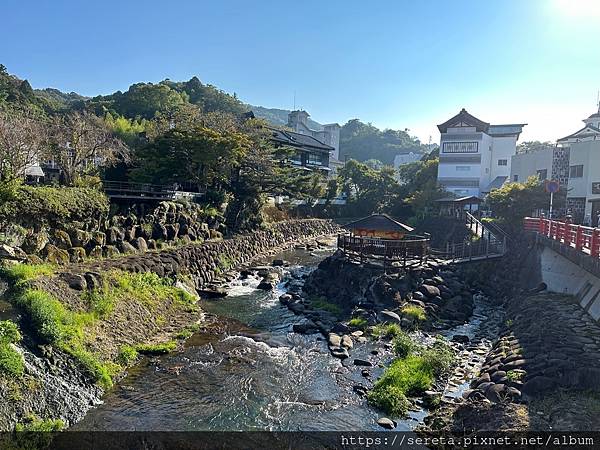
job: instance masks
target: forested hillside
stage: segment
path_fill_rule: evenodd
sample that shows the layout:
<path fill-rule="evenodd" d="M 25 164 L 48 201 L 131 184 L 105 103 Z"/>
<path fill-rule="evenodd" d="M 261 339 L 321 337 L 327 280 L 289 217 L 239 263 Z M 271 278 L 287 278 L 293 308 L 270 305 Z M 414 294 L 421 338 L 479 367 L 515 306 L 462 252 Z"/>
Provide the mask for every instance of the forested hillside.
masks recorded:
<path fill-rule="evenodd" d="M 389 165 L 393 164 L 394 157 L 398 154 L 411 152 L 420 153 L 425 153 L 429 150 L 421 142 L 404 131 L 388 129 L 382 131 L 370 123 L 366 124 L 357 119 L 352 119 L 342 126 L 340 134 L 340 156 L 342 160 L 347 159 L 355 159 L 361 161 L 376 160 Z"/>

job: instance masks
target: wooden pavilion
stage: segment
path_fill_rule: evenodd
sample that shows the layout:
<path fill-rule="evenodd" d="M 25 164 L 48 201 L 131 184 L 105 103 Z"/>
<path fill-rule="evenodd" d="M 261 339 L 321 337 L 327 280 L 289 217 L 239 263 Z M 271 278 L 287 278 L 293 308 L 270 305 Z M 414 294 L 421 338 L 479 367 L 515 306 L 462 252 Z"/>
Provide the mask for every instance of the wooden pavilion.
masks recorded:
<path fill-rule="evenodd" d="M 404 267 L 409 262 L 417 260 L 421 262 L 429 253 L 429 247 L 430 241 L 429 236 L 420 236 L 412 234 L 414 229 L 384 214 L 373 214 L 373 215 L 351 222 L 343 226 L 346 232 L 338 235 L 338 247 L 348 258 L 358 261 L 362 264 L 368 264 L 386 269 L 392 267 Z"/>

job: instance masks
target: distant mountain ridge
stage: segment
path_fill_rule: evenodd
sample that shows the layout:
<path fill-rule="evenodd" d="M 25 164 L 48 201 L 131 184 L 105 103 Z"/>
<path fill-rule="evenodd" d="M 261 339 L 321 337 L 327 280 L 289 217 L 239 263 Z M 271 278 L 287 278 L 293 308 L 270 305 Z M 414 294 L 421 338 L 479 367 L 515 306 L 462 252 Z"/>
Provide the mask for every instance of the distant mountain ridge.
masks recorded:
<path fill-rule="evenodd" d="M 74 92 L 65 93 L 55 88 L 33 89 L 28 82 L 8 73 L 5 67 L 0 64 L 0 109 L 5 105 L 33 110 L 50 115 L 76 109 L 88 108 L 99 116 L 103 116 L 107 113 L 132 119 L 139 118 L 152 119 L 157 113 L 169 110 L 174 107 L 189 105 L 197 106 L 206 112 L 223 112 L 239 115 L 252 110 L 258 118 L 262 118 L 275 126 L 287 126 L 290 110 L 250 105 L 241 101 L 236 94 L 232 95 L 212 85 L 203 83 L 195 76 L 189 80 L 177 82 L 166 79 L 158 83 L 134 83 L 125 92 L 117 91 L 112 94 L 86 97 Z M 418 140 L 404 131 L 387 129 L 381 130 L 369 123 L 364 123 L 357 119 L 352 119 L 342 126 L 340 133 L 340 159 L 352 158 L 360 161 L 377 160 L 385 164 L 393 164 L 395 155 L 409 152 L 426 153 L 429 149 Z M 308 123 L 311 129 L 322 130 L 323 125 L 309 118 Z"/>

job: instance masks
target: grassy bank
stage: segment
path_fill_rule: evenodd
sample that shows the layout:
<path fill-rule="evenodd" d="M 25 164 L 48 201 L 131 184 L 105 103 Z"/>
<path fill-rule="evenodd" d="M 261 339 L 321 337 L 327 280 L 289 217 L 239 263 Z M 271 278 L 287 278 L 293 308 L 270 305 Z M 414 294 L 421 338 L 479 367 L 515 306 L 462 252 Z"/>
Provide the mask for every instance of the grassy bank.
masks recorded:
<path fill-rule="evenodd" d="M 431 348 L 425 348 L 418 345 L 405 333 L 394 328 L 384 329 L 387 335 L 394 334 L 392 341 L 393 348 L 398 356 L 385 371 L 382 377 L 378 380 L 368 395 L 368 401 L 373 405 L 391 416 L 397 417 L 405 415 L 410 405 L 409 397 L 420 395 L 431 388 L 437 379 L 447 375 L 452 365 L 454 358 L 453 352 L 443 339 L 438 339 Z"/>
<path fill-rule="evenodd" d="M 144 336 L 125 336 L 130 341 L 121 345 L 118 353 L 98 345 L 100 335 L 107 332 L 108 324 L 123 320 L 123 312 L 130 309 L 127 304 L 143 310 L 149 327 L 157 327 L 166 320 L 165 314 L 180 311 L 197 312 L 196 299 L 182 289 L 175 287 L 172 280 L 150 273 L 133 273 L 114 270 L 103 275 L 100 286 L 94 290 L 78 292 L 73 300 L 58 299 L 56 295 L 34 281 L 39 277 L 52 275 L 54 267 L 46 265 L 19 264 L 3 269 L 3 276 L 13 284 L 12 302 L 21 309 L 31 324 L 36 337 L 41 343 L 48 344 L 72 356 L 82 369 L 96 382 L 105 389 L 112 386 L 115 377 L 136 360 L 138 353 L 156 354 L 175 350 L 175 341 L 161 342 L 139 342 Z M 0 339 L 0 369 L 4 367 L 4 372 L 16 374 L 21 370 L 9 342 Z"/>

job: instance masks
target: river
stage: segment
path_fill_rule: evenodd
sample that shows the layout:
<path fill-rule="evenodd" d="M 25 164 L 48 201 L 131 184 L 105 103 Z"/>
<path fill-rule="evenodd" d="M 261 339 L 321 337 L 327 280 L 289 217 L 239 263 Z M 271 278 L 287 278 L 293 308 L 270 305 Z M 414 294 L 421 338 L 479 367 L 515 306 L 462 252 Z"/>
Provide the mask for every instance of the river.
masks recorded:
<path fill-rule="evenodd" d="M 375 348 L 379 351 L 381 366 L 393 358 L 380 343 L 369 342 L 356 345 L 349 360 L 342 362 L 330 355 L 325 340 L 319 335 L 303 335 L 292 332 L 293 324 L 302 321 L 279 302 L 278 297 L 285 292 L 285 282 L 290 279 L 299 279 L 335 250 L 329 247 L 315 252 L 292 250 L 275 256 L 290 262 L 287 275 L 273 293 L 256 289 L 259 279 L 236 280 L 230 283 L 228 296 L 222 299 L 201 301 L 201 307 L 207 314 L 207 325 L 188 340 L 183 351 L 153 358 L 146 358 L 129 370 L 127 376 L 105 395 L 103 404 L 89 411 L 85 419 L 73 428 L 79 430 L 163 430 L 167 431 L 244 430 L 292 431 L 303 430 L 382 430 L 376 423 L 381 414 L 367 404 L 366 399 L 353 392 L 353 385 L 366 384 L 360 369 L 351 364 L 353 358 L 367 358 Z M 490 343 L 485 339 L 464 356 L 470 372 L 450 383 L 447 397 L 451 399 L 465 389 L 485 349 Z M 411 430 L 428 414 L 424 409 L 410 412 L 409 418 L 399 421 L 397 430 Z M 483 320 L 489 317 L 485 311 L 477 310 L 472 326 L 463 327 L 459 332 L 476 336 Z M 372 367 L 371 373 L 374 380 L 382 373 L 382 367 Z"/>

